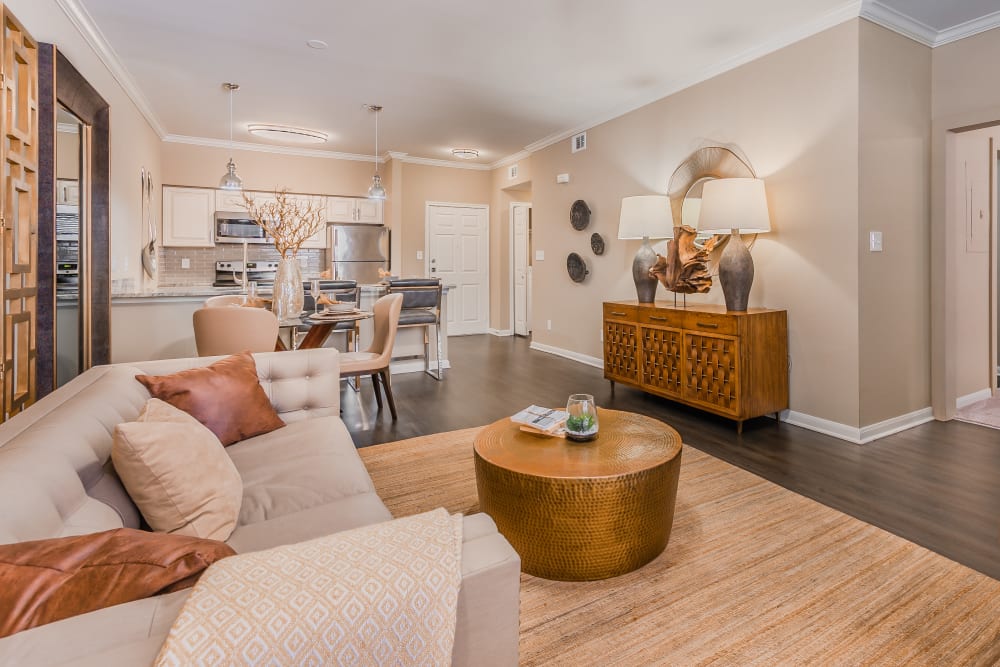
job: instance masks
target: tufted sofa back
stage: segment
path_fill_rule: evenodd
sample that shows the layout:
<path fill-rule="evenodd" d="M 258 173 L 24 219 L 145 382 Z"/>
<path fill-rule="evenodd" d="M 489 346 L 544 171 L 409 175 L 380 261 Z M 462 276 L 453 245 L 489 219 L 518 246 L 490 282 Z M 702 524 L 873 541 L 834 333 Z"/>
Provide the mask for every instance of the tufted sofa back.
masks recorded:
<path fill-rule="evenodd" d="M 0 426 L 0 544 L 93 532 L 123 526 L 138 527 L 141 517 L 115 474 L 110 459 L 113 429 L 119 423 L 135 420 L 150 395 L 134 378 L 138 374 L 166 374 L 211 363 L 221 357 L 157 361 L 96 367 L 84 373 Z M 339 359 L 336 349 L 319 349 L 290 352 L 264 353 L 254 355 L 261 384 L 283 421 L 289 422 L 339 413 Z"/>

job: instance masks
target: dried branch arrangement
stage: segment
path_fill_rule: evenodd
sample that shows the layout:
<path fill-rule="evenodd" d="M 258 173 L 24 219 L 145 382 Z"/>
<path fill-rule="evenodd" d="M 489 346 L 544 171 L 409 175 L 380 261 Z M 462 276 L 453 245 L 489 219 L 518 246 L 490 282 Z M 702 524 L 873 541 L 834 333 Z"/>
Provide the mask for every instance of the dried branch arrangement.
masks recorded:
<path fill-rule="evenodd" d="M 711 237 L 702 248 L 695 245 L 696 231 L 691 227 L 682 225 L 674 228 L 674 237 L 668 244 L 666 257 L 658 254 L 656 262 L 649 272 L 652 276 L 657 278 L 667 290 L 683 294 L 708 292 L 712 284 L 712 280 L 708 267 L 709 255 L 715 245 L 717 237 Z"/>
<path fill-rule="evenodd" d="M 325 226 L 325 208 L 320 202 L 297 200 L 289 196 L 286 188 L 274 193 L 274 198 L 257 203 L 252 196 L 244 192 L 243 197 L 244 203 L 250 216 L 268 235 L 282 258 L 294 257 L 304 242 L 317 233 Z"/>

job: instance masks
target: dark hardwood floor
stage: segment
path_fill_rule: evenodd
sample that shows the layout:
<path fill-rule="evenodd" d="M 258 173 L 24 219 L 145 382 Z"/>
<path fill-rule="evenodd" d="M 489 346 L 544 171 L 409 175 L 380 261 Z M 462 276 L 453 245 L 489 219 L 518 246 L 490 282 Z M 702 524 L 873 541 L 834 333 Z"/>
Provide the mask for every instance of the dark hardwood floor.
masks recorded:
<path fill-rule="evenodd" d="M 1000 431 L 961 422 L 932 422 L 865 445 L 857 445 L 766 418 L 746 422 L 743 435 L 738 437 L 734 423 L 618 384 L 613 397 L 601 370 L 531 349 L 526 339 L 473 336 L 449 338 L 451 368 L 441 383 L 420 372 L 394 376 L 392 382 L 400 419 L 393 424 L 387 411 L 377 414 L 369 380 L 363 380 L 360 394 L 344 386 L 342 415 L 359 447 L 438 432 L 483 425 L 533 403 L 560 407 L 570 393 L 592 393 L 600 407 L 638 412 L 660 419 L 678 430 L 684 443 L 964 564 L 1000 580 Z"/>

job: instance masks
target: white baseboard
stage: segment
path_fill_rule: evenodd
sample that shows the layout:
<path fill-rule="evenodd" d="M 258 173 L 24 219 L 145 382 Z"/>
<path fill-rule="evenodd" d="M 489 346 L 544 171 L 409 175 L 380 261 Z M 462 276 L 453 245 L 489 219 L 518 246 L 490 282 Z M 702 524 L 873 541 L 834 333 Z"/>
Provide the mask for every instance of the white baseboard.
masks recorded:
<path fill-rule="evenodd" d="M 972 404 L 992 397 L 992 390 L 989 388 L 985 388 L 973 393 L 960 397 L 956 398 L 956 409 L 960 409 Z"/>
<path fill-rule="evenodd" d="M 503 329 L 503 330 L 491 328 L 486 332 L 489 334 L 500 337 L 506 337 L 514 335 L 512 330 L 508 329 Z"/>
<path fill-rule="evenodd" d="M 403 374 L 417 372 L 423 372 L 425 369 L 425 363 L 422 358 L 410 359 L 390 362 L 390 372 L 393 374 Z M 449 360 L 443 359 L 441 365 L 442 369 L 447 369 L 451 367 Z M 437 365 L 432 360 L 431 370 L 436 372 Z"/>
<path fill-rule="evenodd" d="M 530 348 L 536 350 L 565 358 L 594 367 L 603 369 L 603 359 L 552 346 L 547 345 L 535 342 L 531 342 Z"/>
<path fill-rule="evenodd" d="M 828 420 L 803 413 L 787 410 L 782 412 L 782 420 L 790 424 L 828 435 L 857 444 L 867 444 L 873 441 L 934 420 L 931 407 L 926 407 L 919 410 L 859 428 Z"/>

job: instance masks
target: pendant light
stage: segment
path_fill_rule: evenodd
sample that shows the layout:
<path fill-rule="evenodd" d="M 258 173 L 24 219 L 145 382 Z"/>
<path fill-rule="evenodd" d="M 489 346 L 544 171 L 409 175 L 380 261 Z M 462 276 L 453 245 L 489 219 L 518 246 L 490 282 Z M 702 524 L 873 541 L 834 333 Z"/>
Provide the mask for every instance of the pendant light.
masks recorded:
<path fill-rule="evenodd" d="M 236 173 L 236 166 L 232 157 L 233 141 L 233 93 L 240 88 L 239 84 L 226 82 L 222 86 L 229 91 L 230 103 L 229 126 L 230 137 L 229 140 L 230 156 L 227 165 L 227 172 L 222 178 L 219 185 L 220 189 L 229 190 L 241 190 L 243 186 L 242 180 Z"/>
<path fill-rule="evenodd" d="M 368 110 L 375 114 L 375 173 L 373 177 L 372 183 L 368 190 L 367 195 L 369 199 L 381 200 L 385 200 L 387 196 L 386 191 L 382 184 L 380 176 L 378 172 L 379 157 L 378 150 L 378 116 L 382 109 L 381 105 L 367 105 Z"/>

